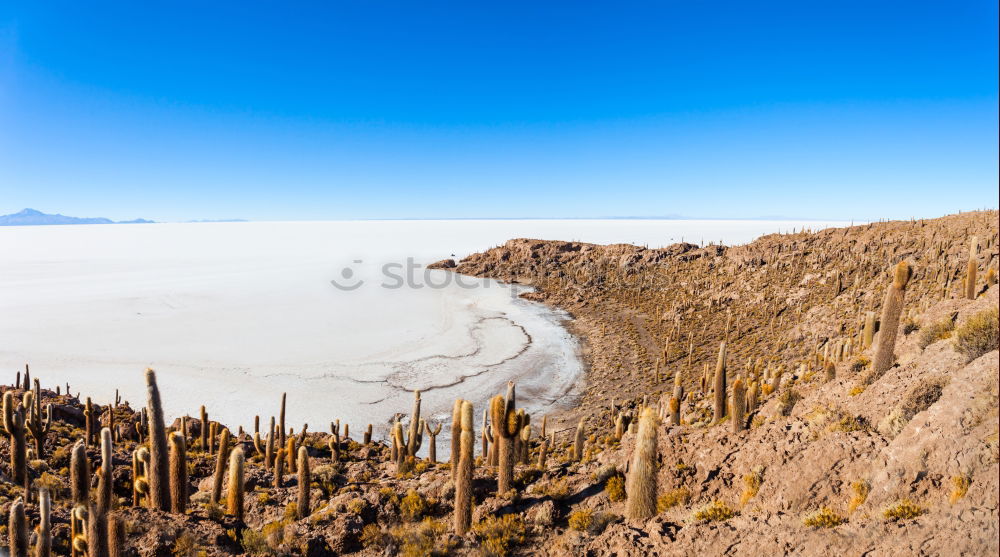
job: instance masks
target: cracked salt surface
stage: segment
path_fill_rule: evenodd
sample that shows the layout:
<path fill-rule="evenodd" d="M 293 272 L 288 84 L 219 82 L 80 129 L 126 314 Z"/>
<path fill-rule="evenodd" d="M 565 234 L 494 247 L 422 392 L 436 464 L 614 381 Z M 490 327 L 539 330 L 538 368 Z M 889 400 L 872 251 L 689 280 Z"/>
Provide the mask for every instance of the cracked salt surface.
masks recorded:
<path fill-rule="evenodd" d="M 456 397 L 474 402 L 478 419 L 485 402 L 511 379 L 518 382 L 518 403 L 536 415 L 573 405 L 582 373 L 577 341 L 560 325 L 566 314 L 517 298 L 519 290 L 493 281 L 461 277 L 442 271 L 414 270 L 411 287 L 388 289 L 381 284 L 397 285 L 408 260 L 423 265 L 455 254 L 457 259 L 517 237 L 663 245 L 700 236 L 737 242 L 804 223 L 751 221 L 391 221 L 216 223 L 19 227 L 0 227 L 0 367 L 12 378 L 26 361 L 46 388 L 65 383 L 101 404 L 110 401 L 117 387 L 133 405 L 144 405 L 143 368 L 156 368 L 168 416 L 197 415 L 199 405 L 206 404 L 211 418 L 233 426 L 253 424 L 254 412 L 277 414 L 281 391 L 288 393 L 287 423 L 298 430 L 306 422 L 312 431 L 325 431 L 334 418 L 350 424 L 354 438 L 371 422 L 380 438 L 395 413 L 410 413 L 413 389 L 423 390 L 423 417 L 447 423 L 439 441 L 439 454 L 447 455 L 447 426 Z M 333 286 L 332 279 L 348 286 L 364 281 L 358 289 L 346 292 Z"/>

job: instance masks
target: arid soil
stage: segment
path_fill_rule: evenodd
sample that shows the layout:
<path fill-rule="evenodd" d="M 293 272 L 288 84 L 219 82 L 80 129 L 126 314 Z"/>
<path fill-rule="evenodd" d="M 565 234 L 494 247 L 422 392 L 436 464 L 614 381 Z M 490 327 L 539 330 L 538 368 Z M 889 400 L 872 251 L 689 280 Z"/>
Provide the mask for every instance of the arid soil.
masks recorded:
<path fill-rule="evenodd" d="M 545 418 L 548 458 L 540 465 L 543 416 L 531 416 L 528 462 L 515 466 L 512 492 L 497 494 L 497 469 L 481 457 L 477 433 L 471 532 L 456 536 L 452 519 L 456 491 L 450 463 L 419 458 L 393 461 L 385 442 L 363 443 L 364 424 L 352 424 L 333 460 L 329 433 L 288 434 L 308 456 L 310 509 L 299 518 L 299 476 L 286 467 L 279 487 L 249 431 L 236 436 L 245 455 L 243 520 L 227 509 L 228 486 L 219 505 L 210 502 L 217 457 L 201 446 L 198 416 L 166 423 L 187 435 L 187 507 L 184 514 L 150 509 L 147 494 L 133 506 L 133 452 L 149 441 L 132 404 L 92 409 L 101 425 L 115 428 L 112 516 L 125 525 L 122 555 L 447 555 L 736 555 L 997 555 L 1000 494 L 996 267 L 998 214 L 991 210 L 920 221 L 903 221 L 767 236 L 741 247 L 678 245 L 660 249 L 519 239 L 456 263 L 452 271 L 533 285 L 529 298 L 562 308 L 574 316 L 569 325 L 584 341 L 588 383 L 575 412 Z M 70 448 L 85 435 L 84 405 L 40 370 L 30 370 L 41 382 L 42 404 L 53 404 L 52 422 L 40 456 L 27 436 L 29 489 L 14 481 L 11 438 L 0 441 L 0 500 L 6 516 L 16 498 L 28 496 L 24 509 L 31 529 L 39 523 L 38 488 L 47 488 L 53 496 L 52 531 L 54 554 L 68 554 L 70 542 Z M 643 405 L 656 409 L 655 515 L 639 520 L 628 518 L 626 491 L 637 434 L 622 421 L 639 415 Z M 892 366 L 881 375 L 873 373 L 873 357 L 884 330 L 866 347 L 864 323 L 880 316 L 894 266 L 904 260 L 911 266 Z M 726 417 L 714 420 L 716 371 L 721 344 L 725 341 Z M 734 417 L 734 384 L 757 386 L 741 420 Z M 97 435 L 87 449 L 96 496 L 101 459 Z M 970 299 L 965 285 L 972 244 L 977 275 Z M 26 385 L 19 373 L 19 384 L 2 388 L 15 405 Z M 679 400 L 680 424 L 668 415 L 671 396 Z M 270 415 L 261 414 L 260 434 L 266 437 Z"/>

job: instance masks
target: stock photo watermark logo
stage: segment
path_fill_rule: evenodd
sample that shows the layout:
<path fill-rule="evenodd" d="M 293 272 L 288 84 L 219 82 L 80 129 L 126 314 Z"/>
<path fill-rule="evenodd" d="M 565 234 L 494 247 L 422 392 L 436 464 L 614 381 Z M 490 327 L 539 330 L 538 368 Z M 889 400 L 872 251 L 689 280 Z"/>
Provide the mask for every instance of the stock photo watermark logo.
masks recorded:
<path fill-rule="evenodd" d="M 360 272 L 366 263 L 363 259 L 356 259 L 340 269 L 339 278 L 330 279 L 330 284 L 340 291 L 351 292 L 369 285 L 391 290 L 407 288 L 412 289 L 443 289 L 455 285 L 460 288 L 467 289 L 498 287 L 507 287 L 504 283 L 472 277 L 442 269 L 434 269 L 415 261 L 411 256 L 403 262 L 388 262 L 381 265 L 376 273 L 378 281 L 365 279 Z"/>

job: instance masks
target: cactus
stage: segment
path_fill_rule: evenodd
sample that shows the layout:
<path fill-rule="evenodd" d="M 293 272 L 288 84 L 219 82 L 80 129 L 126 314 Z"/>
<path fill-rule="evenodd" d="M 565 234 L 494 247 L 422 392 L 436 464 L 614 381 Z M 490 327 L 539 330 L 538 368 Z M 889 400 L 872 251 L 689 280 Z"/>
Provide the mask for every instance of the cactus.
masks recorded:
<path fill-rule="evenodd" d="M 977 291 L 976 285 L 978 268 L 977 267 L 978 239 L 974 235 L 970 239 L 969 259 L 967 265 L 967 270 L 965 282 L 965 297 L 971 300 L 975 300 Z"/>
<path fill-rule="evenodd" d="M 227 513 L 235 517 L 238 522 L 242 522 L 244 517 L 244 466 L 245 460 L 242 448 L 238 447 L 231 452 L 229 463 L 229 470 L 227 494 Z"/>
<path fill-rule="evenodd" d="M 208 452 L 208 416 L 205 405 L 200 405 L 200 442 L 199 447 L 202 452 Z"/>
<path fill-rule="evenodd" d="M 455 480 L 454 529 L 458 536 L 464 536 L 471 526 L 473 497 L 472 490 L 473 460 L 474 445 L 473 422 L 473 409 L 472 404 L 466 401 L 460 401 L 460 404 L 456 404 L 460 409 L 459 430 L 453 430 L 452 435 L 460 438 Z"/>
<path fill-rule="evenodd" d="M 826 364 L 824 371 L 824 378 L 826 382 L 833 381 L 836 377 L 836 365 L 831 361 Z"/>
<path fill-rule="evenodd" d="M 86 505 L 89 501 L 90 473 L 89 464 L 86 453 L 86 448 L 85 443 L 81 440 L 76 443 L 71 452 L 70 476 L 71 490 L 71 498 L 74 505 Z"/>
<path fill-rule="evenodd" d="M 489 408 L 484 408 L 482 419 L 481 436 L 482 457 L 486 462 L 488 459 L 490 444 L 491 432 L 488 424 L 489 416 Z"/>
<path fill-rule="evenodd" d="M 732 386 L 732 400 L 731 398 L 733 431 L 737 433 L 746 429 L 746 389 L 742 377 L 737 377 Z"/>
<path fill-rule="evenodd" d="M 125 553 L 125 549 L 126 533 L 124 520 L 117 513 L 109 515 L 107 527 L 108 541 L 109 557 L 123 557 Z"/>
<path fill-rule="evenodd" d="M 428 457 L 431 463 L 436 463 L 436 437 L 442 431 L 443 424 L 438 423 L 435 428 L 433 428 L 425 422 L 424 425 L 426 434 L 429 438 Z"/>
<path fill-rule="evenodd" d="M 281 488 L 283 484 L 284 469 L 284 465 L 286 457 L 284 448 L 280 448 L 278 451 L 273 474 L 273 486 L 276 488 Z"/>
<path fill-rule="evenodd" d="M 169 456 L 169 480 L 171 509 L 173 513 L 186 513 L 188 494 L 188 480 L 186 450 L 186 442 L 184 436 L 178 432 L 173 432 L 169 438 L 170 451 Z"/>
<path fill-rule="evenodd" d="M 331 438 L 328 444 L 331 451 L 331 458 L 334 462 L 338 462 L 340 459 L 340 451 L 341 443 L 339 421 L 335 424 L 331 422 Z"/>
<path fill-rule="evenodd" d="M 456 478 L 460 448 L 461 417 L 462 405 L 463 401 L 459 399 L 454 402 L 453 409 L 451 431 L 451 449 L 449 457 L 449 461 L 451 465 L 451 469 L 452 481 Z"/>
<path fill-rule="evenodd" d="M 646 408 L 642 413 L 639 422 L 639 428 L 628 476 L 626 490 L 627 495 L 626 510 L 626 517 L 631 520 L 645 520 L 655 515 L 657 504 L 657 419 L 654 412 L 651 408 Z"/>
<path fill-rule="evenodd" d="M 216 456 L 216 461 L 213 479 L 213 485 L 210 500 L 213 505 L 217 505 L 221 498 L 225 469 L 229 455 L 231 444 L 231 436 L 228 428 L 224 428 L 221 433 L 220 437 L 218 454 Z"/>
<path fill-rule="evenodd" d="M 421 399 L 419 390 L 414 390 L 414 397 L 413 411 L 410 417 L 408 436 L 408 440 L 406 444 L 408 456 L 415 456 L 419 449 L 422 438 L 420 419 Z"/>
<path fill-rule="evenodd" d="M 285 461 L 286 468 L 290 474 L 297 474 L 297 466 L 296 455 L 297 457 L 296 440 L 293 436 L 288 436 L 285 447 L 286 463 Z"/>
<path fill-rule="evenodd" d="M 585 422 L 583 418 L 581 418 L 578 423 L 575 433 L 573 449 L 573 460 L 578 462 L 583 460 L 586 439 L 585 432 Z"/>
<path fill-rule="evenodd" d="M 149 457 L 148 449 L 141 447 L 133 452 L 132 467 L 133 478 L 132 487 L 132 502 L 133 506 L 138 506 L 142 497 L 147 495 L 149 490 L 148 477 L 147 477 Z"/>
<path fill-rule="evenodd" d="M 498 484 L 497 491 L 498 495 L 508 492 L 512 487 L 514 462 L 513 445 L 513 438 L 520 430 L 520 420 L 515 408 L 515 387 L 513 382 L 508 382 L 507 393 L 505 397 L 498 395 L 491 400 L 491 421 L 495 439 L 498 464 L 497 469 Z"/>
<path fill-rule="evenodd" d="M 16 485 L 23 485 L 27 477 L 26 460 L 26 450 L 24 409 L 20 403 L 15 403 L 12 391 L 6 391 L 3 398 L 3 424 L 10 438 L 10 466 L 12 479 Z M 30 398 L 30 393 L 26 393 L 24 398 Z"/>
<path fill-rule="evenodd" d="M 44 459 L 44 441 L 46 436 L 50 430 L 52 421 L 52 404 L 46 405 L 44 419 L 42 415 L 40 383 L 38 379 L 34 380 L 32 395 L 30 399 L 31 404 L 26 406 L 28 413 L 25 423 L 28 432 L 33 438 L 35 449 L 35 458 L 40 459 Z"/>
<path fill-rule="evenodd" d="M 531 426 L 532 425 L 528 424 L 522 427 L 520 435 L 519 444 L 521 453 L 519 461 L 525 465 L 529 464 L 530 450 Z"/>
<path fill-rule="evenodd" d="M 87 553 L 87 541 L 86 522 L 88 517 L 87 508 L 82 505 L 76 505 L 71 512 L 71 555 L 75 556 Z"/>
<path fill-rule="evenodd" d="M 108 557 L 107 520 L 107 515 L 92 505 L 88 509 L 86 524 L 87 528 L 86 540 L 87 544 L 87 557 Z"/>
<path fill-rule="evenodd" d="M 866 312 L 862 335 L 862 348 L 866 349 L 870 347 L 873 343 L 876 326 L 876 314 L 872 311 Z"/>
<path fill-rule="evenodd" d="M 170 496 L 168 476 L 168 451 L 166 433 L 160 395 L 156 380 L 155 372 L 151 369 L 146 369 L 146 376 L 148 403 L 148 425 L 149 451 L 150 456 L 148 473 L 149 491 L 148 498 L 150 507 L 155 509 L 170 511 Z"/>
<path fill-rule="evenodd" d="M 9 549 L 9 553 L 10 557 L 28 557 L 28 529 L 22 500 L 19 498 L 10 506 L 8 527 Z"/>
<path fill-rule="evenodd" d="M 760 382 L 755 380 L 751 382 L 748 390 L 747 401 L 747 408 L 748 414 L 753 413 L 758 408 L 760 400 Z"/>
<path fill-rule="evenodd" d="M 714 421 L 718 424 L 726 415 L 726 398 L 727 394 L 726 379 L 726 360 L 727 352 L 726 343 L 723 341 L 720 346 L 714 381 Z"/>
<path fill-rule="evenodd" d="M 681 426 L 681 405 L 680 400 L 675 395 L 669 399 L 669 403 L 670 421 L 672 425 L 677 426 Z"/>
<path fill-rule="evenodd" d="M 899 327 L 901 314 L 905 296 L 905 290 L 912 275 L 912 269 L 906 261 L 901 261 L 894 270 L 892 284 L 887 288 L 883 306 L 879 336 L 870 371 L 861 381 L 866 385 L 871 384 L 885 373 L 894 364 L 894 350 Z"/>
<path fill-rule="evenodd" d="M 51 500 L 49 491 L 46 487 L 39 490 L 39 521 L 37 537 L 35 547 L 35 557 L 50 557 L 52 544 L 51 521 Z"/>
<path fill-rule="evenodd" d="M 286 446 L 286 432 L 285 423 L 286 403 L 287 393 L 282 393 L 279 416 L 278 439 L 279 446 Z"/>
<path fill-rule="evenodd" d="M 311 475 L 307 448 L 303 446 L 298 449 L 298 489 L 297 506 L 296 510 L 298 519 L 302 519 L 307 517 L 311 514 L 310 503 Z"/>
<path fill-rule="evenodd" d="M 363 436 L 363 444 L 367 446 L 371 443 L 372 435 L 372 431 L 373 427 L 372 424 L 367 424 L 366 430 Z"/>
<path fill-rule="evenodd" d="M 539 448 L 538 465 L 539 468 L 543 469 L 546 467 L 546 463 L 549 446 L 549 439 L 546 437 L 542 437 L 542 441 Z"/>
<path fill-rule="evenodd" d="M 108 428 L 103 428 L 100 435 L 101 441 L 101 451 L 102 463 L 99 471 L 98 482 L 97 505 L 100 512 L 105 513 L 111 509 L 113 496 L 113 451 L 111 430 Z"/>

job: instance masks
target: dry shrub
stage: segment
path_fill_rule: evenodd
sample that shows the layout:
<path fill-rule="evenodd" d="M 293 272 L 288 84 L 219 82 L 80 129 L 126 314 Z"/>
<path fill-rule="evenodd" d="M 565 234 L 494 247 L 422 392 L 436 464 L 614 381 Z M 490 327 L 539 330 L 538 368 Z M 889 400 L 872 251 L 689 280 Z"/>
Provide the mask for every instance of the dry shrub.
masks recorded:
<path fill-rule="evenodd" d="M 931 344 L 937 341 L 949 338 L 954 330 L 954 323 L 951 318 L 946 318 L 925 327 L 922 331 L 919 337 L 918 344 L 921 349 L 925 349 Z"/>
<path fill-rule="evenodd" d="M 859 480 L 851 483 L 851 489 L 853 494 L 848 506 L 848 514 L 853 513 L 860 505 L 864 504 L 871 489 L 870 484 L 865 480 Z"/>
<path fill-rule="evenodd" d="M 657 511 L 661 513 L 674 507 L 680 505 L 686 505 L 690 499 L 690 491 L 685 488 L 679 488 L 667 492 L 667 493 L 659 497 L 657 501 Z"/>
<path fill-rule="evenodd" d="M 820 510 L 806 517 L 803 522 L 805 526 L 810 527 L 832 528 L 846 522 L 846 518 L 842 517 L 828 507 L 822 507 Z"/>
<path fill-rule="evenodd" d="M 966 357 L 967 361 L 971 361 L 988 352 L 998 349 L 998 339 L 1000 339 L 1000 325 L 998 325 L 998 308 L 994 308 L 977 313 L 969 318 L 955 333 L 955 349 Z"/>
<path fill-rule="evenodd" d="M 727 520 L 735 516 L 736 512 L 724 502 L 716 500 L 700 509 L 694 513 L 694 519 L 698 521 L 703 521 L 714 522 Z"/>
<path fill-rule="evenodd" d="M 883 517 L 888 521 L 906 520 L 914 518 L 926 513 L 927 509 L 912 502 L 908 499 L 904 500 L 888 508 L 883 511 Z"/>
<path fill-rule="evenodd" d="M 949 500 L 951 504 L 955 504 L 966 495 L 971 484 L 971 478 L 967 476 L 964 475 L 960 476 L 954 476 L 951 478 L 953 489 L 950 495 Z"/>
<path fill-rule="evenodd" d="M 482 521 L 472 527 L 472 532 L 481 545 L 482 552 L 489 556 L 502 557 L 510 554 L 514 547 L 524 542 L 526 533 L 526 529 L 523 521 L 519 515 L 508 514 L 499 517 L 493 516 L 488 516 Z"/>
<path fill-rule="evenodd" d="M 607 493 L 610 500 L 614 502 L 624 501 L 626 499 L 625 484 L 624 479 L 619 475 L 609 477 L 605 484 L 605 490 Z"/>

